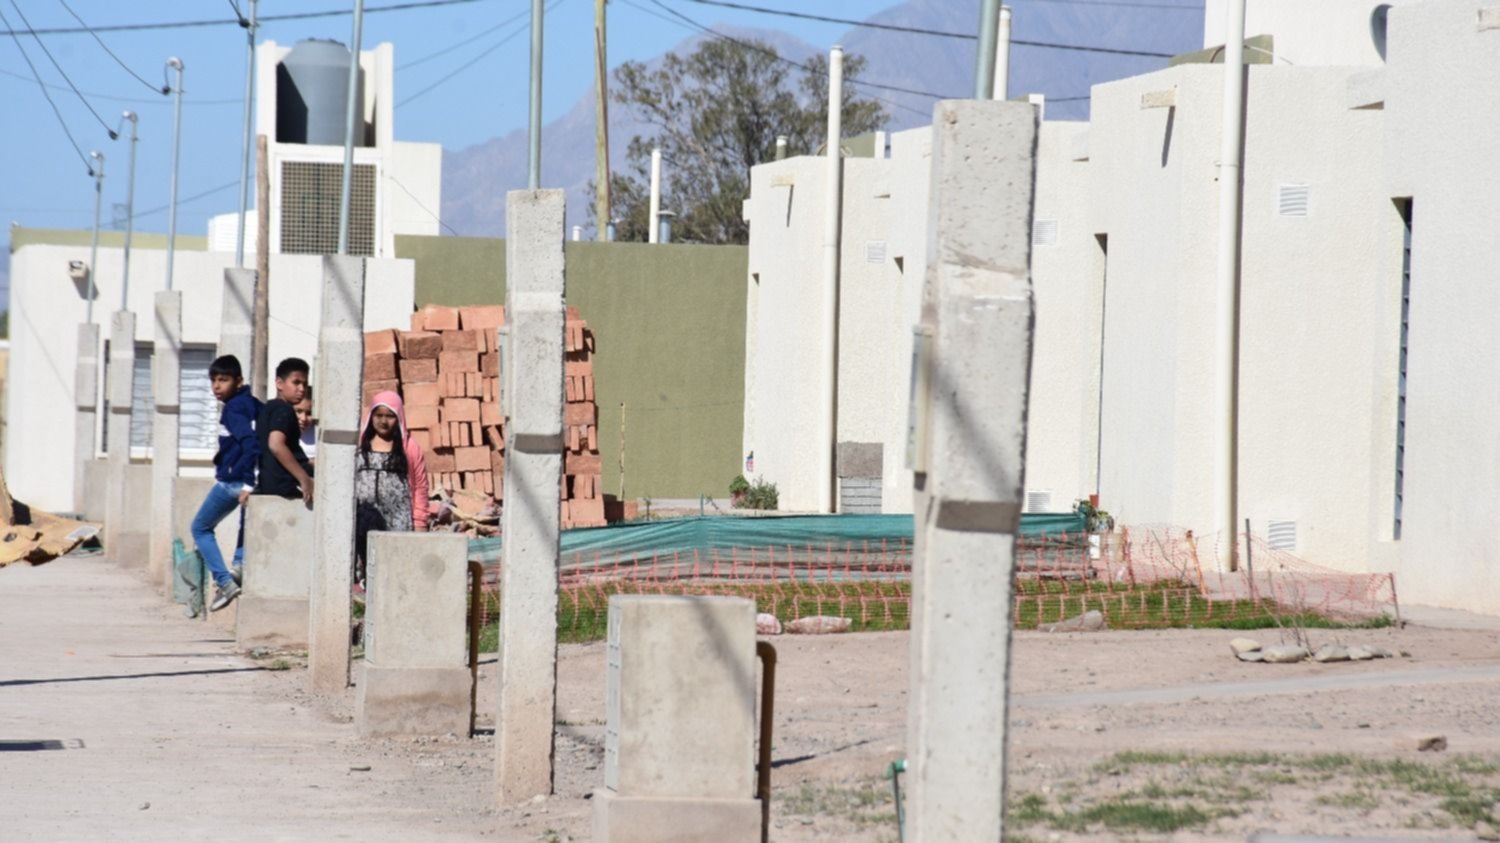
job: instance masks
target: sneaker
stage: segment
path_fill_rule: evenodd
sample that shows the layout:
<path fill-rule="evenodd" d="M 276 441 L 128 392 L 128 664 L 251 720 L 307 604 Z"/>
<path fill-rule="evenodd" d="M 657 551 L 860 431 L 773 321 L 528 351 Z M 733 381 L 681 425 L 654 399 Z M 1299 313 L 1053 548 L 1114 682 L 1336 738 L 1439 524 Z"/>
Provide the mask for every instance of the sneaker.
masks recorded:
<path fill-rule="evenodd" d="M 243 586 L 243 571 L 242 566 L 231 566 L 229 573 L 237 586 Z"/>
<path fill-rule="evenodd" d="M 211 612 L 216 612 L 230 605 L 240 595 L 240 587 L 233 582 L 217 589 L 215 598 L 209 608 Z"/>

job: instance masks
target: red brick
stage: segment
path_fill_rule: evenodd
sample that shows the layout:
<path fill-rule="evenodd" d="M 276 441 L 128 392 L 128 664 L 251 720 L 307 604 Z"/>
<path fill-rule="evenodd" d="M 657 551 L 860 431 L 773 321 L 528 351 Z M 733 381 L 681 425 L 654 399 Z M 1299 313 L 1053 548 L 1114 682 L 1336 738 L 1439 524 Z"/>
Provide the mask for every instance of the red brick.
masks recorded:
<path fill-rule="evenodd" d="M 578 308 L 574 306 L 565 306 L 565 315 L 567 320 L 576 321 L 581 318 Z"/>
<path fill-rule="evenodd" d="M 589 451 L 598 451 L 597 430 L 597 425 L 590 425 L 587 429 L 587 447 Z"/>
<path fill-rule="evenodd" d="M 416 310 L 411 314 L 410 323 L 410 330 L 416 332 L 425 330 L 425 323 L 423 315 L 420 310 Z"/>
<path fill-rule="evenodd" d="M 458 471 L 471 471 L 488 470 L 491 465 L 490 449 L 480 447 L 463 447 L 455 450 L 455 462 Z"/>
<path fill-rule="evenodd" d="M 586 375 L 581 377 L 584 385 L 584 400 L 592 402 L 596 400 L 594 386 L 594 379 L 592 375 Z"/>
<path fill-rule="evenodd" d="M 491 451 L 491 471 L 496 474 L 497 478 L 503 476 L 505 461 L 503 453 L 498 451 Z"/>
<path fill-rule="evenodd" d="M 400 380 L 404 383 L 431 383 L 437 381 L 438 368 L 435 360 L 427 359 L 404 359 L 399 361 L 399 368 Z"/>
<path fill-rule="evenodd" d="M 425 451 L 429 449 L 431 440 L 429 431 L 424 429 L 410 429 L 409 434 L 413 442 L 414 442 Z"/>
<path fill-rule="evenodd" d="M 596 419 L 596 407 L 593 403 L 585 402 L 575 402 L 565 404 L 564 425 L 587 425 L 594 424 Z"/>
<path fill-rule="evenodd" d="M 438 408 L 430 405 L 409 405 L 404 409 L 408 428 L 415 430 L 431 430 L 438 426 L 440 419 Z"/>
<path fill-rule="evenodd" d="M 432 332 L 418 331 L 399 334 L 398 340 L 400 357 L 411 359 L 417 358 L 426 359 L 437 359 L 443 347 L 443 340 L 441 336 Z"/>
<path fill-rule="evenodd" d="M 458 373 L 479 372 L 478 354 L 472 351 L 454 352 L 445 351 L 439 357 L 439 369 L 446 373 Z"/>
<path fill-rule="evenodd" d="M 367 379 L 362 385 L 362 402 L 364 406 L 368 406 L 373 396 L 381 392 L 388 391 L 399 392 L 401 384 L 397 379 L 371 381 Z"/>
<path fill-rule="evenodd" d="M 393 351 L 384 353 L 367 354 L 364 359 L 363 377 L 366 382 L 396 380 L 398 376 L 397 356 Z"/>
<path fill-rule="evenodd" d="M 485 402 L 480 404 L 480 422 L 487 426 L 498 425 L 502 423 L 503 417 L 498 404 L 491 402 Z"/>
<path fill-rule="evenodd" d="M 593 373 L 593 366 L 591 361 L 574 361 L 570 360 L 565 363 L 565 375 L 569 377 L 574 377 L 591 376 Z"/>
<path fill-rule="evenodd" d="M 567 450 L 577 452 L 582 450 L 582 444 L 578 426 L 569 426 L 566 428 L 568 437 L 567 442 Z"/>
<path fill-rule="evenodd" d="M 426 467 L 430 474 L 439 474 L 454 471 L 455 461 L 455 455 L 453 451 L 446 449 L 435 449 L 429 448 L 424 455 Z"/>
<path fill-rule="evenodd" d="M 364 351 L 367 356 L 376 354 L 389 353 L 395 353 L 398 349 L 396 331 L 389 329 L 371 332 L 366 332 L 364 340 Z"/>
<path fill-rule="evenodd" d="M 481 340 L 478 332 L 474 331 L 455 330 L 444 332 L 442 336 L 442 350 L 446 352 L 453 351 L 479 352 Z"/>
<path fill-rule="evenodd" d="M 499 373 L 499 353 L 495 351 L 491 351 L 480 355 L 480 371 L 484 376 L 491 377 L 498 377 Z"/>
<path fill-rule="evenodd" d="M 570 453 L 565 456 L 565 473 L 574 475 L 581 474 L 600 474 L 602 469 L 600 456 L 596 454 L 582 453 Z"/>
<path fill-rule="evenodd" d="M 437 383 L 423 383 L 421 384 L 409 384 L 405 386 L 403 397 L 404 402 L 408 409 L 418 406 L 435 407 L 440 403 L 440 390 Z"/>
<path fill-rule="evenodd" d="M 421 311 L 424 329 L 428 331 L 441 331 L 456 330 L 460 328 L 457 308 L 432 304 L 424 306 Z"/>
<path fill-rule="evenodd" d="M 459 309 L 460 326 L 466 330 L 482 329 L 491 331 L 505 325 L 505 316 L 504 307 L 500 305 L 485 305 L 481 306 L 466 306 Z"/>
<path fill-rule="evenodd" d="M 569 502 L 570 511 L 574 522 L 585 525 L 596 525 L 604 523 L 604 501 L 598 497 L 590 499 L 576 499 Z"/>
<path fill-rule="evenodd" d="M 467 398 L 449 398 L 442 403 L 442 417 L 444 421 L 461 422 L 474 422 L 480 420 L 480 403 L 477 399 Z"/>

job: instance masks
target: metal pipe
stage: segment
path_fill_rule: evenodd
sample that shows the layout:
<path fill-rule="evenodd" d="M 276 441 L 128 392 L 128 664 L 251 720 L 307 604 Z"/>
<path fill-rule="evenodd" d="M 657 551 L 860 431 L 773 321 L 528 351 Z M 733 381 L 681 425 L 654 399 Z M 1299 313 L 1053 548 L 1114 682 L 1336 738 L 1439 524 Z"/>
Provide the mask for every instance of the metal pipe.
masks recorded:
<path fill-rule="evenodd" d="M 1221 143 L 1219 164 L 1218 241 L 1215 286 L 1216 294 L 1215 419 L 1216 436 L 1214 457 L 1215 497 L 1215 526 L 1218 536 L 1228 544 L 1227 570 L 1236 571 L 1238 550 L 1237 533 L 1237 360 L 1239 337 L 1241 170 L 1243 153 L 1244 81 L 1243 47 L 1245 20 L 1245 0 L 1228 0 L 1226 12 Z"/>
<path fill-rule="evenodd" d="M 176 70 L 175 100 L 174 107 L 174 133 L 172 157 L 172 170 L 170 184 L 169 217 L 169 228 L 166 261 L 166 290 L 171 291 L 173 287 L 175 241 L 177 226 L 177 214 L 182 108 L 184 63 L 176 56 L 169 58 L 167 65 Z"/>
<path fill-rule="evenodd" d="M 788 149 L 789 138 L 785 135 L 777 135 L 775 142 L 775 160 L 782 160 L 786 158 Z"/>
<path fill-rule="evenodd" d="M 351 197 L 354 137 L 356 122 L 361 112 L 359 77 L 364 1 L 355 0 L 351 54 L 346 107 L 346 118 L 339 218 L 338 241 L 338 255 L 348 255 L 350 201 Z"/>
<path fill-rule="evenodd" d="M 93 302 L 97 294 L 96 282 L 98 245 L 100 228 L 102 197 L 102 184 L 104 176 L 105 155 L 96 150 L 90 152 L 90 158 L 97 162 L 97 167 L 94 171 L 95 185 L 94 220 L 91 242 L 89 265 L 88 295 L 86 305 L 86 322 L 92 323 Z"/>
<path fill-rule="evenodd" d="M 823 237 L 822 298 L 823 329 L 820 336 L 819 361 L 821 368 L 817 463 L 823 476 L 819 484 L 818 507 L 821 512 L 831 513 L 836 511 L 834 488 L 836 481 L 834 446 L 837 436 L 837 357 L 841 204 L 842 200 L 841 117 L 843 77 L 843 52 L 841 46 L 834 46 L 830 52 L 825 181 L 825 212 Z"/>
<path fill-rule="evenodd" d="M 650 165 L 649 216 L 647 225 L 648 231 L 648 243 L 657 243 L 659 239 L 659 231 L 661 164 L 661 152 L 659 147 L 654 147 L 651 152 Z"/>
<path fill-rule="evenodd" d="M 250 171 L 251 141 L 253 121 L 252 109 L 255 91 L 255 39 L 258 17 L 258 0 L 250 0 L 251 13 L 248 21 L 241 19 L 241 25 L 247 32 L 246 76 L 243 112 L 242 167 L 239 200 L 239 215 L 237 221 L 235 264 L 237 268 L 244 268 L 245 235 Z"/>
<path fill-rule="evenodd" d="M 975 99 L 985 100 L 991 98 L 994 85 L 996 37 L 1000 5 L 1000 0 L 982 0 L 981 13 L 975 75 Z"/>
<path fill-rule="evenodd" d="M 477 721 L 477 703 L 479 648 L 480 641 L 483 592 L 482 587 L 484 572 L 483 565 L 479 561 L 469 560 L 468 565 L 471 593 L 468 630 L 469 634 L 469 666 L 471 674 L 471 694 L 469 736 L 474 737 Z"/>
<path fill-rule="evenodd" d="M 138 142 L 138 117 L 133 111 L 125 111 L 122 115 L 122 121 L 127 121 L 131 124 L 127 186 L 127 202 L 126 206 L 127 224 L 124 242 L 121 299 L 121 312 L 128 309 L 129 270 L 130 254 L 133 236 L 133 200 L 135 173 L 136 153 Z"/>
<path fill-rule="evenodd" d="M 544 0 L 532 0 L 531 27 L 531 50 L 530 109 L 528 136 L 528 186 L 532 191 L 540 188 L 541 147 L 543 34 Z"/>
<path fill-rule="evenodd" d="M 1009 57 L 1012 22 L 1012 10 L 1006 6 L 1002 6 L 999 11 L 998 20 L 998 28 L 995 49 L 992 95 L 993 99 L 1003 101 L 1008 99 L 1008 79 Z"/>
<path fill-rule="evenodd" d="M 756 654 L 762 663 L 762 676 L 757 773 L 757 798 L 761 800 L 762 816 L 761 843 L 768 843 L 769 839 L 771 800 L 772 796 L 771 785 L 773 738 L 775 677 L 778 651 L 769 642 L 757 641 Z"/>

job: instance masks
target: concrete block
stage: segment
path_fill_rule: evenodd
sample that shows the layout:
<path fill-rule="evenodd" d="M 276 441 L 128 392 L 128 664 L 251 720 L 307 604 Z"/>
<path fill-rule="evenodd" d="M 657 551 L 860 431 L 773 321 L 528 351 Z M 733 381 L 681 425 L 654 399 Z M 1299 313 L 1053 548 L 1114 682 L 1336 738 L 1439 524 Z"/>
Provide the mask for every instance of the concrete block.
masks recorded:
<path fill-rule="evenodd" d="M 365 644 L 365 661 L 383 668 L 444 668 L 464 665 L 467 646 L 466 623 L 468 539 L 463 535 L 450 533 L 398 533 L 376 532 L 369 535 L 366 623 L 371 633 Z"/>
<path fill-rule="evenodd" d="M 313 513 L 302 500 L 267 496 L 251 496 L 246 508 L 245 551 L 243 593 L 239 600 L 236 633 L 236 644 L 242 651 L 259 645 L 286 649 L 305 649 L 308 641 L 309 595 L 312 565 Z"/>
<path fill-rule="evenodd" d="M 881 478 L 884 472 L 883 451 L 883 443 L 839 442 L 837 448 L 837 473 L 840 478 Z"/>
<path fill-rule="evenodd" d="M 148 576 L 153 583 L 162 583 L 171 564 L 172 550 L 174 480 L 179 470 L 180 428 L 180 381 L 182 341 L 182 293 L 177 291 L 158 291 L 155 296 L 155 342 L 153 358 L 153 396 L 154 404 L 152 420 L 151 508 L 149 531 Z"/>
<path fill-rule="evenodd" d="M 107 495 L 109 480 L 109 464 L 106 458 L 93 458 L 84 463 L 84 499 L 81 511 L 85 520 L 102 524 L 106 519 Z"/>
<path fill-rule="evenodd" d="M 560 437 L 564 411 L 564 374 L 562 352 L 565 320 L 561 293 L 516 293 L 510 296 L 508 338 L 509 346 L 501 375 L 506 381 L 502 394 L 506 415 L 510 421 L 512 432 L 518 436 Z M 561 450 L 560 444 L 554 445 L 548 440 L 542 440 L 541 447 L 546 450 Z"/>
<path fill-rule="evenodd" d="M 610 598 L 607 653 L 605 785 L 621 796 L 736 800 L 753 797 L 755 788 L 756 624 L 754 602 L 745 598 L 619 595 Z"/>
<path fill-rule="evenodd" d="M 354 548 L 354 495 L 355 449 L 362 400 L 363 320 L 365 293 L 365 261 L 355 256 L 324 256 L 322 306 L 316 381 L 320 422 L 317 446 L 317 471 L 314 496 L 313 570 L 309 606 L 309 670 L 312 687 L 323 692 L 339 692 L 349 685 L 352 573 Z"/>
<path fill-rule="evenodd" d="M 184 548 L 190 551 L 195 548 L 195 542 L 191 534 L 191 523 L 203 501 L 215 482 L 211 477 L 179 477 L 174 479 L 173 522 L 173 537 L 182 541 Z M 227 563 L 231 560 L 238 541 L 240 521 L 239 514 L 232 514 L 221 522 L 214 533 Z M 172 593 L 172 580 L 175 573 L 170 567 L 163 574 L 165 587 L 168 594 Z"/>
<path fill-rule="evenodd" d="M 224 272 L 224 287 L 222 301 L 220 338 L 217 351 L 219 355 L 233 355 L 239 359 L 246 384 L 252 382 L 254 297 L 257 283 L 257 273 L 254 269 L 226 268 Z"/>
<path fill-rule="evenodd" d="M 390 735 L 427 735 L 468 734 L 470 723 L 472 677 L 467 667 L 431 668 L 385 668 L 366 662 L 357 692 L 356 724 L 358 733 L 367 736 Z"/>
<path fill-rule="evenodd" d="M 129 465 L 135 343 L 135 315 L 128 310 L 112 313 L 108 376 L 109 420 L 107 427 L 107 457 L 109 464 L 105 503 L 104 550 L 107 557 L 117 562 L 129 559 L 122 544 L 123 532 L 126 528 L 126 473 Z M 137 562 L 144 562 L 144 553 L 134 557 Z M 149 486 L 145 491 L 149 500 Z"/>
<path fill-rule="evenodd" d="M 117 552 L 110 552 L 106 549 L 108 557 L 118 563 L 145 567 L 149 553 L 152 510 L 152 474 L 150 464 L 131 464 L 126 467 L 122 498 L 123 522 L 117 534 L 116 541 Z"/>
<path fill-rule="evenodd" d="M 89 492 L 86 473 L 88 464 L 95 459 L 98 403 L 98 390 L 100 339 L 100 327 L 93 323 L 80 323 L 78 327 L 74 391 L 75 414 L 75 437 L 73 471 L 73 507 L 75 512 L 87 518 Z"/>
<path fill-rule="evenodd" d="M 592 801 L 593 817 L 593 840 L 597 843 L 696 843 L 701 840 L 719 843 L 758 843 L 761 839 L 761 802 L 756 799 L 689 799 L 624 797 L 605 789 L 595 791 Z"/>

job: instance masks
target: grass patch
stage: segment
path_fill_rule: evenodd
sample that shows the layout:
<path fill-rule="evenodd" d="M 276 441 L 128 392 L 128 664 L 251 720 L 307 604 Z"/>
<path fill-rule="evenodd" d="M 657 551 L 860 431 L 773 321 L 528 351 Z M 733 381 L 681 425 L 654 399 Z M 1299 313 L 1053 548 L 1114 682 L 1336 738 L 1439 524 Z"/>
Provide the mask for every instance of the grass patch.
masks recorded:
<path fill-rule="evenodd" d="M 1187 582 L 1166 580 L 1145 584 L 1043 580 L 1019 580 L 1016 584 L 1016 628 L 1026 629 L 1051 624 L 1091 611 L 1102 611 L 1110 628 L 1203 628 L 1245 630 L 1272 628 L 1280 626 L 1322 629 L 1381 628 L 1392 626 L 1394 620 L 1384 615 L 1366 619 L 1337 618 L 1313 612 L 1296 612 L 1270 599 L 1208 600 Z"/>
<path fill-rule="evenodd" d="M 1059 831 L 1087 832 L 1098 825 L 1112 831 L 1139 831 L 1165 834 L 1187 829 L 1202 828 L 1218 818 L 1237 815 L 1236 811 L 1221 808 L 1205 809 L 1192 804 L 1177 804 L 1135 795 L 1121 796 L 1084 806 L 1076 810 L 1053 811 L 1043 797 L 1036 794 L 1027 794 L 1013 804 L 1008 812 L 1008 823 L 1021 826 L 1044 825 Z"/>
<path fill-rule="evenodd" d="M 793 816 L 819 818 L 836 818 L 861 830 L 882 827 L 896 830 L 896 816 L 892 791 L 889 784 L 878 778 L 851 783 L 803 783 L 795 789 L 788 788 L 774 792 L 776 803 L 772 812 Z"/>
<path fill-rule="evenodd" d="M 286 671 L 292 668 L 291 662 L 283 658 L 279 658 L 272 661 L 265 666 L 267 670 L 276 671 Z"/>

